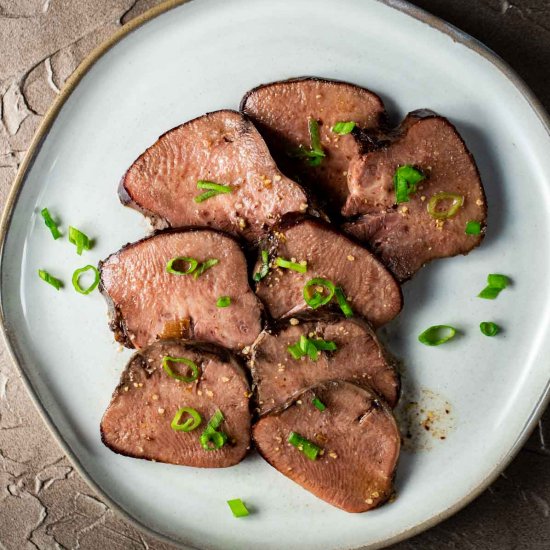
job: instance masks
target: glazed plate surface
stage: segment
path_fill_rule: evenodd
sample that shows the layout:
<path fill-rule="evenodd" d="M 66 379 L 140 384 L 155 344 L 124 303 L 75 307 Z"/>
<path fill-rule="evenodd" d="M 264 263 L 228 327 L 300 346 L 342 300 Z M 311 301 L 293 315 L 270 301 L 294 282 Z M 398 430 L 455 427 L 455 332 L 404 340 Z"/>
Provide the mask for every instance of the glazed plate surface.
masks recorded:
<path fill-rule="evenodd" d="M 154 17 L 103 52 L 78 83 L 73 82 L 43 126 L 20 176 L 4 222 L 1 280 L 2 313 L 8 342 L 30 389 L 52 430 L 82 473 L 107 499 L 139 524 L 185 547 L 306 550 L 378 547 L 426 528 L 466 504 L 495 477 L 523 443 L 545 405 L 549 375 L 550 243 L 550 139 L 544 113 L 520 81 L 492 54 L 461 33 L 402 3 L 370 0 L 194 0 Z M 236 108 L 244 92 L 260 83 L 302 75 L 313 75 L 344 80 L 368 87 L 382 96 L 394 121 L 413 109 L 428 107 L 448 116 L 457 126 L 477 160 L 486 189 L 490 214 L 487 237 L 482 247 L 468 256 L 434 263 L 404 286 L 405 309 L 382 333 L 390 348 L 402 361 L 405 411 L 412 425 L 403 422 L 403 432 L 410 431 L 397 475 L 397 500 L 368 514 L 352 515 L 330 507 L 279 474 L 254 454 L 235 468 L 208 471 L 140 461 L 112 454 L 100 441 L 99 422 L 130 351 L 120 351 L 106 325 L 106 305 L 98 292 L 86 297 L 73 292 L 69 279 L 74 269 L 97 262 L 126 243 L 145 236 L 148 227 L 141 215 L 120 205 L 116 192 L 119 179 L 132 161 L 164 131 L 213 109 Z M 80 258 L 66 240 L 53 241 L 38 214 L 44 205 L 60 216 L 65 229 L 70 223 L 96 239 L 96 246 Z M 461 336 L 445 346 L 430 349 L 417 342 L 417 334 L 432 324 L 451 324 L 461 329 Z M 514 283 L 494 302 L 476 298 L 489 273 L 509 274 Z M 249 504 L 254 514 L 238 521 L 232 517 L 225 500 L 239 497 Z M 58 292 L 38 279 L 39 267 L 66 280 L 66 290 Z M 480 321 L 496 321 L 504 331 L 493 339 L 479 332 Z M 422 409 L 434 413 L 426 431 Z"/>

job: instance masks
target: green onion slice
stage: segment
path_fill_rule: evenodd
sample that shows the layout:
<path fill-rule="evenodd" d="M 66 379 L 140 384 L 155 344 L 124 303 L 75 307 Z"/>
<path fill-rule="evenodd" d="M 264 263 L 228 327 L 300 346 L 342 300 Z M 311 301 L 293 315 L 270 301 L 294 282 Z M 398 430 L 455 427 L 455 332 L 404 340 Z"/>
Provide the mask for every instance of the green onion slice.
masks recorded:
<path fill-rule="evenodd" d="M 205 180 L 197 180 L 197 188 L 207 190 L 206 192 L 193 198 L 196 203 L 200 203 L 208 199 L 221 194 L 227 194 L 232 192 L 232 186 L 220 184 Z"/>
<path fill-rule="evenodd" d="M 197 279 L 205 272 L 211 268 L 219 263 L 219 259 L 209 259 L 199 264 L 198 268 L 193 272 L 193 276 L 196 280 Z"/>
<path fill-rule="evenodd" d="M 462 206 L 464 202 L 464 197 L 458 194 L 441 192 L 433 195 L 428 203 L 427 208 L 428 212 L 432 218 L 440 220 L 452 218 Z M 444 201 L 451 201 L 450 206 L 445 210 L 438 209 L 439 204 Z"/>
<path fill-rule="evenodd" d="M 176 431 L 190 432 L 196 429 L 202 423 L 202 419 L 199 413 L 194 409 L 190 407 L 183 407 L 178 410 L 175 415 L 171 423 L 171 428 Z M 190 417 L 184 423 L 180 423 L 181 419 L 184 414 L 188 414 Z"/>
<path fill-rule="evenodd" d="M 61 237 L 62 235 L 58 228 L 58 224 L 52 218 L 48 208 L 43 208 L 41 211 L 41 215 L 44 220 L 46 226 L 49 228 L 52 235 L 55 240 Z"/>
<path fill-rule="evenodd" d="M 298 343 L 303 353 L 308 355 L 312 361 L 317 361 L 319 354 L 318 350 L 312 342 L 312 341 L 302 334 Z"/>
<path fill-rule="evenodd" d="M 321 412 L 325 411 L 326 409 L 326 405 L 316 397 L 315 396 L 312 400 L 313 405 Z"/>
<path fill-rule="evenodd" d="M 275 265 L 279 267 L 295 271 L 301 273 L 305 273 L 307 270 L 307 263 L 301 264 L 303 263 L 298 263 L 287 260 L 281 257 L 277 257 L 275 260 Z"/>
<path fill-rule="evenodd" d="M 296 344 L 288 346 L 287 349 L 288 351 L 294 359 L 300 359 L 306 355 L 306 354 L 302 349 L 299 343 L 296 343 Z"/>
<path fill-rule="evenodd" d="M 510 280 L 507 276 L 500 274 L 489 274 L 487 280 L 489 287 L 497 288 L 501 290 L 506 288 L 510 284 Z"/>
<path fill-rule="evenodd" d="M 193 273 L 196 269 L 198 265 L 198 261 L 196 259 L 187 257 L 175 257 L 170 259 L 166 265 L 166 272 L 177 275 L 187 275 Z"/>
<path fill-rule="evenodd" d="M 492 322 L 481 322 L 480 325 L 480 329 L 483 334 L 490 337 L 495 336 L 500 330 L 500 328 L 496 323 Z"/>
<path fill-rule="evenodd" d="M 230 507 L 231 511 L 236 518 L 245 517 L 249 515 L 249 512 L 245 505 L 241 499 L 234 499 L 232 500 L 228 500 L 227 503 Z"/>
<path fill-rule="evenodd" d="M 321 143 L 320 137 L 319 126 L 318 121 L 313 118 L 308 118 L 308 127 L 310 136 L 311 146 L 312 151 L 313 151 L 324 156 L 324 152 Z"/>
<path fill-rule="evenodd" d="M 455 336 L 457 331 L 454 327 L 446 325 L 436 325 L 430 327 L 423 332 L 419 335 L 418 340 L 422 343 L 428 346 L 437 346 L 442 344 L 450 340 Z"/>
<path fill-rule="evenodd" d="M 345 135 L 351 133 L 354 128 L 355 128 L 356 124 L 355 122 L 351 121 L 343 122 L 345 121 L 338 121 L 340 122 L 336 122 L 332 128 L 332 132 L 336 133 L 340 135 Z"/>
<path fill-rule="evenodd" d="M 497 298 L 500 293 L 502 289 L 494 287 L 488 286 L 481 291 L 478 295 L 479 298 L 493 300 Z"/>
<path fill-rule="evenodd" d="M 91 250 L 92 243 L 88 236 L 83 233 L 77 229 L 69 225 L 69 242 L 73 244 L 77 247 L 77 254 L 82 255 L 83 250 Z"/>
<path fill-rule="evenodd" d="M 72 283 L 75 290 L 80 293 L 84 295 L 90 294 L 98 285 L 100 280 L 100 276 L 99 272 L 97 268 L 91 265 L 84 266 L 86 267 L 75 270 L 72 277 Z M 90 285 L 86 288 L 83 288 L 80 284 L 80 278 L 86 271 L 92 271 L 94 275 L 94 279 Z"/>
<path fill-rule="evenodd" d="M 316 445 L 297 433 L 292 431 L 289 435 L 287 441 L 292 445 L 302 452 L 305 456 L 311 460 L 316 460 L 321 448 Z"/>
<path fill-rule="evenodd" d="M 223 308 L 228 307 L 231 303 L 231 298 L 228 296 L 222 296 L 218 298 L 216 302 L 216 306 L 219 308 Z"/>
<path fill-rule="evenodd" d="M 465 232 L 468 235 L 479 235 L 481 232 L 481 223 L 477 221 L 468 221 L 466 225 Z"/>
<path fill-rule="evenodd" d="M 307 282 L 303 289 L 303 296 L 305 301 L 312 309 L 316 309 L 321 306 L 325 305 L 331 301 L 335 293 L 335 285 L 329 280 L 322 278 L 313 278 Z"/>
<path fill-rule="evenodd" d="M 219 192 L 215 191 L 208 191 L 206 192 L 201 194 L 197 196 L 193 199 L 195 203 L 201 203 L 207 200 L 220 194 Z"/>
<path fill-rule="evenodd" d="M 189 383 L 193 382 L 198 379 L 200 374 L 200 370 L 198 366 L 191 360 L 183 357 L 178 357 L 164 356 L 162 362 L 162 367 L 167 374 L 171 377 L 177 380 L 184 382 Z M 174 372 L 169 363 L 181 363 L 187 366 L 191 373 L 189 376 L 182 375 Z"/>
<path fill-rule="evenodd" d="M 353 311 L 341 287 L 336 287 L 335 292 L 335 296 L 338 303 L 340 307 L 346 318 L 353 317 Z"/>
<path fill-rule="evenodd" d="M 200 442 L 203 449 L 209 451 L 220 449 L 227 441 L 228 437 L 225 433 L 217 431 L 224 419 L 223 413 L 218 409 L 214 414 L 200 437 Z"/>
<path fill-rule="evenodd" d="M 409 202 L 410 198 L 410 195 L 416 192 L 418 183 L 425 179 L 425 175 L 411 165 L 405 165 L 397 168 L 393 179 L 396 196 L 396 203 L 399 204 L 405 202 Z"/>
<path fill-rule="evenodd" d="M 324 156 L 326 156 L 321 144 L 318 121 L 312 118 L 308 118 L 308 126 L 310 137 L 311 148 L 307 149 L 301 144 L 297 152 L 294 156 L 306 159 L 310 166 L 319 166 Z"/>
<path fill-rule="evenodd" d="M 262 264 L 259 271 L 254 274 L 252 279 L 256 282 L 260 282 L 259 281 L 267 276 L 269 269 L 269 255 L 267 250 L 262 250 L 261 253 Z"/>
<path fill-rule="evenodd" d="M 320 338 L 310 339 L 303 335 L 301 335 L 299 341 L 295 344 L 287 347 L 288 351 L 294 359 L 300 359 L 305 356 L 308 355 L 312 361 L 316 361 L 319 355 L 318 351 L 334 351 L 338 348 L 335 343 L 331 341 L 326 341 Z"/>
<path fill-rule="evenodd" d="M 335 351 L 338 349 L 337 348 L 336 344 L 332 341 L 327 341 L 320 338 L 316 338 L 318 339 L 314 339 L 310 340 L 317 350 L 322 351 Z"/>
<path fill-rule="evenodd" d="M 49 274 L 47 271 L 43 270 L 38 270 L 39 277 L 44 281 L 46 282 L 58 290 L 63 287 L 63 282 Z"/>
<path fill-rule="evenodd" d="M 487 281 L 488 285 L 478 294 L 478 297 L 485 299 L 496 299 L 500 292 L 504 289 L 510 284 L 510 280 L 507 276 L 500 274 L 488 274 Z"/>

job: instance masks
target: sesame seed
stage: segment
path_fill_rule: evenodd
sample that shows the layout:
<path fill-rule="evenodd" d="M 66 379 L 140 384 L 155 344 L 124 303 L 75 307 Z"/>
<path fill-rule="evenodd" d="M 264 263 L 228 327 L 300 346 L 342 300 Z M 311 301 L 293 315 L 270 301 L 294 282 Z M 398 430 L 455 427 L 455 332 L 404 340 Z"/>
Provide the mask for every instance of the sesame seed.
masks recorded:
<path fill-rule="evenodd" d="M 354 261 L 355 259 L 356 258 L 352 255 L 348 255 L 347 258 L 350 261 Z"/>
<path fill-rule="evenodd" d="M 476 205 L 481 206 L 483 205 L 483 201 L 481 199 L 477 199 L 476 201 Z"/>
<path fill-rule="evenodd" d="M 281 181 L 281 179 L 282 179 L 280 175 L 275 175 L 273 179 L 273 180 L 279 182 L 277 181 Z"/>
<path fill-rule="evenodd" d="M 368 504 L 373 504 L 373 500 L 372 498 L 368 498 L 364 500 L 366 501 L 365 502 Z"/>
<path fill-rule="evenodd" d="M 206 390 L 206 392 L 205 392 L 207 396 L 212 397 L 214 396 L 213 392 L 210 390 Z"/>
<path fill-rule="evenodd" d="M 338 456 L 336 452 L 332 451 L 331 450 L 328 454 L 328 456 L 334 459 L 338 458 Z"/>
<path fill-rule="evenodd" d="M 152 397 L 152 399 L 156 401 L 157 399 L 158 401 L 159 397 L 157 394 L 153 394 Z"/>
<path fill-rule="evenodd" d="M 162 415 L 163 413 L 164 415 L 165 409 L 160 407 L 159 407 L 158 409 L 158 413 Z"/>
<path fill-rule="evenodd" d="M 125 392 L 129 391 L 129 387 L 127 386 L 125 386 L 124 389 Z"/>
<path fill-rule="evenodd" d="M 222 382 L 228 382 L 229 380 L 229 378 L 225 376 L 224 376 L 222 377 L 221 378 Z"/>
<path fill-rule="evenodd" d="M 289 321 L 290 325 L 295 326 L 299 324 L 299 320 L 295 318 L 291 318 Z"/>

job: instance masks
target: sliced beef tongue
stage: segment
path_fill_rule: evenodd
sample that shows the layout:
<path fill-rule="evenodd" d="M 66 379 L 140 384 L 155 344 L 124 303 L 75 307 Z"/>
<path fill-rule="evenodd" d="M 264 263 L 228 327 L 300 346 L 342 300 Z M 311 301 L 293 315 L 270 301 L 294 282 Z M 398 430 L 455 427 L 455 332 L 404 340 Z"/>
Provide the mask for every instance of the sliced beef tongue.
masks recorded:
<path fill-rule="evenodd" d="M 402 305 L 402 297 L 400 287 L 393 277 L 377 259 L 373 254 L 341 233 L 332 226 L 317 219 L 309 218 L 285 219 L 274 232 L 271 243 L 271 270 L 257 285 L 256 292 L 274 319 L 295 315 L 310 309 L 303 297 L 304 287 L 311 279 L 320 278 L 327 279 L 335 285 L 341 287 L 354 312 L 368 320 L 373 326 L 378 327 L 390 321 L 400 312 Z M 294 262 L 307 262 L 307 272 L 301 273 L 293 270 L 276 267 L 274 263 L 277 257 Z M 258 264 L 255 269 L 256 274 L 261 269 Z"/>
<path fill-rule="evenodd" d="M 241 110 L 251 118 L 267 142 L 278 164 L 286 174 L 298 180 L 309 188 L 328 212 L 337 214 L 348 196 L 346 176 L 350 159 L 358 153 L 358 146 L 352 135 L 339 135 L 331 130 L 336 122 L 355 122 L 358 128 L 376 129 L 385 116 L 384 105 L 379 97 L 368 90 L 355 85 L 337 81 L 314 78 L 299 78 L 259 86 L 246 94 L 241 102 Z M 321 143 L 325 156 L 317 166 L 311 166 L 309 160 L 295 156 L 300 147 L 310 148 L 309 118 L 318 122 Z"/>
<path fill-rule="evenodd" d="M 325 383 L 304 392 L 288 408 L 263 416 L 253 427 L 253 438 L 260 453 L 273 467 L 321 499 L 348 512 L 364 512 L 385 502 L 393 494 L 393 480 L 400 449 L 400 436 L 398 428 L 389 408 L 373 391 L 342 381 Z M 322 449 L 315 459 L 310 458 L 301 449 L 287 442 L 292 431 Z M 315 398 L 326 406 L 322 412 L 312 403 Z"/>
<path fill-rule="evenodd" d="M 344 216 L 363 215 L 359 219 L 343 225 L 345 230 L 367 244 L 400 281 L 408 279 L 426 263 L 434 259 L 467 253 L 480 244 L 483 236 L 487 212 L 485 196 L 475 162 L 455 128 L 448 120 L 428 111 L 420 111 L 409 114 L 394 137 L 383 145 L 357 157 L 350 164 L 348 178 L 350 195 L 342 211 Z M 393 178 L 398 168 L 409 164 L 426 176 L 406 203 L 397 204 Z M 463 203 L 451 218 L 434 217 L 428 209 L 431 199 L 442 193 L 453 194 Z M 478 235 L 465 234 L 466 224 L 471 221 L 479 223 L 482 230 Z M 448 209 L 453 198 L 442 199 L 436 207 L 436 212 Z"/>
<path fill-rule="evenodd" d="M 149 215 L 158 227 L 208 226 L 242 236 L 248 240 L 254 240 L 271 226 L 285 213 L 305 211 L 307 207 L 307 198 L 300 186 L 287 178 L 278 170 L 262 138 L 251 122 L 235 111 L 226 110 L 210 113 L 190 121 L 166 133 L 134 162 L 121 181 L 119 192 L 122 202 Z M 194 199 L 209 190 L 196 188 L 200 179 L 227 186 L 230 192 L 218 194 L 200 202 Z"/>
<path fill-rule="evenodd" d="M 234 350 L 239 350 L 253 343 L 261 330 L 261 306 L 248 284 L 247 266 L 243 252 L 233 238 L 208 229 L 163 232 L 124 247 L 100 264 L 101 288 L 111 307 L 111 326 L 117 339 L 128 347 L 142 348 L 160 338 L 176 337 L 206 341 Z M 193 273 L 180 275 L 167 272 L 167 263 L 176 256 L 195 260 L 197 265 Z M 193 266 L 188 260 L 174 263 L 172 269 L 184 271 Z M 217 307 L 217 299 L 227 296 L 231 299 L 228 307 Z M 202 272 L 208 260 L 218 262 Z"/>
<path fill-rule="evenodd" d="M 346 380 L 360 385 L 365 383 L 371 387 L 387 401 L 390 406 L 395 406 L 399 392 L 399 378 L 388 357 L 372 330 L 366 323 L 355 319 L 349 319 L 336 315 L 326 315 L 316 319 L 307 318 L 292 319 L 292 324 L 287 321 L 282 322 L 273 330 L 264 330 L 252 347 L 249 361 L 257 394 L 258 412 L 263 414 L 288 402 L 305 389 L 323 382 L 336 379 Z M 333 343 L 337 349 L 333 351 L 319 351 L 315 360 L 306 355 L 296 358 L 288 351 L 288 347 L 297 344 L 302 336 L 314 342 L 320 339 L 327 343 Z"/>
<path fill-rule="evenodd" d="M 155 344 L 137 353 L 130 359 L 101 422 L 101 433 L 104 444 L 117 453 L 129 456 L 173 464 L 201 467 L 225 467 L 234 465 L 242 460 L 250 447 L 250 434 L 249 387 L 243 370 L 227 353 L 215 352 L 210 348 L 197 344 L 166 340 Z M 182 358 L 192 361 L 198 369 L 197 381 L 187 382 L 178 380 L 169 375 L 163 367 L 164 357 Z M 217 450 L 207 441 L 208 451 L 202 446 L 200 437 L 217 410 L 222 412 L 223 420 L 216 430 L 227 435 L 227 442 Z M 174 430 L 171 425 L 176 414 L 184 407 L 194 409 L 201 417 L 201 424 L 191 431 Z M 191 375 L 183 363 L 168 362 L 171 371 L 181 376 Z M 192 418 L 185 412 L 176 424 L 184 424 Z"/>

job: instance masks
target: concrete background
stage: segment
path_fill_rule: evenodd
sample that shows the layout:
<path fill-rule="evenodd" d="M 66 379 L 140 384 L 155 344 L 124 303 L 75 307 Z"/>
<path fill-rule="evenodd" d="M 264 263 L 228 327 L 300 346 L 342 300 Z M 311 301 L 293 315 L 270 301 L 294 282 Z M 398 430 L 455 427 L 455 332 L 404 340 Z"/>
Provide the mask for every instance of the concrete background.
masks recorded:
<path fill-rule="evenodd" d="M 172 548 L 140 533 L 113 514 L 87 486 L 73 469 L 38 417 L 4 348 L 0 344 L 0 547 L 8 549 L 165 549 Z M 121 26 L 162 0 L 0 0 L 0 207 L 4 205 L 13 178 L 40 120 L 66 80 L 86 54 Z M 452 518 L 418 537 L 395 546 L 394 550 L 489 549 L 501 550 L 514 549 L 545 550 L 550 548 L 550 446 L 550 412 L 547 413 L 527 444 L 512 464 L 480 498 Z M 484 42 L 512 65 L 550 111 L 550 0 L 518 0 L 513 3 L 506 0 L 416 0 L 415 4 L 445 19 Z"/>

